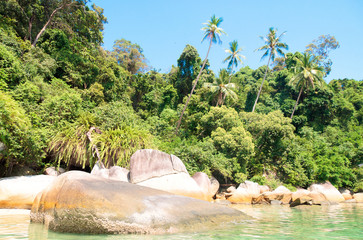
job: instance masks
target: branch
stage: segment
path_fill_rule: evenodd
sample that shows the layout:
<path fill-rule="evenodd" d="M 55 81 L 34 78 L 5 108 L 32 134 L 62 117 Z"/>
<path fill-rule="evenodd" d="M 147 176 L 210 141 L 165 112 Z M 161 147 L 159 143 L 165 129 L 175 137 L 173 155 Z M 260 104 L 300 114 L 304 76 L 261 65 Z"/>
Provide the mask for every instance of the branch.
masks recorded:
<path fill-rule="evenodd" d="M 34 48 L 38 40 L 52 20 L 56 13 L 60 10 L 66 7 L 68 7 L 76 3 L 77 2 L 71 2 L 73 3 L 65 4 L 64 4 L 57 8 L 53 11 L 45 25 L 43 27 L 38 34 L 35 39 L 33 43 L 32 44 L 32 45 Z"/>

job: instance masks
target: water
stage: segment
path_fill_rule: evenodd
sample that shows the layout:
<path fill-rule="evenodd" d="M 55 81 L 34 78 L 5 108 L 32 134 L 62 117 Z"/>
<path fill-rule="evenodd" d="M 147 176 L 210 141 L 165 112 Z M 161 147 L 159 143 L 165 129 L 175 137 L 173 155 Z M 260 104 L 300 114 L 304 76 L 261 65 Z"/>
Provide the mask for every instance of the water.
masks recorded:
<path fill-rule="evenodd" d="M 58 240 L 86 239 L 84 240 L 133 240 L 140 239 L 144 240 L 169 239 L 239 239 L 363 239 L 363 204 L 339 204 L 341 205 L 323 206 L 306 206 L 294 208 L 290 208 L 286 206 L 233 205 L 233 207 L 238 209 L 253 217 L 253 220 L 248 220 L 241 223 L 231 223 L 227 228 L 204 232 L 152 236 L 148 235 L 84 235 L 55 233 L 44 229 L 43 225 L 30 223 L 28 210 L 16 210 L 0 209 L 0 239 L 7 239 Z"/>

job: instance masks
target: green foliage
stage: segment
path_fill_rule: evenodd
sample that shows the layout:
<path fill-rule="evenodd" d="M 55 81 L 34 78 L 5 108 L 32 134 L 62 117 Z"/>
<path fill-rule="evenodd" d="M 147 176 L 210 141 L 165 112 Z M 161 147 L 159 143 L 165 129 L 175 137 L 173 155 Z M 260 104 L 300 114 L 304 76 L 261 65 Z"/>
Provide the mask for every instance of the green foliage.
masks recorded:
<path fill-rule="evenodd" d="M 119 40 L 116 40 L 114 44 L 113 49 L 112 56 L 114 56 L 117 61 L 119 65 L 126 69 L 132 74 L 140 73 L 145 71 L 148 67 L 146 63 L 146 59 L 144 55 L 143 56 L 143 51 L 141 47 L 136 44 L 132 44 L 130 41 L 123 39 Z"/>
<path fill-rule="evenodd" d="M 23 109 L 11 96 L 4 92 L 0 91 L 0 141 L 3 145 L 3 149 L 0 153 L 0 166 L 5 167 L 5 171 L 0 173 L 0 176 L 8 175 L 12 172 L 12 167 L 16 164 L 27 164 L 34 167 L 41 163 L 41 159 L 45 156 L 43 151 L 44 147 L 41 140 L 42 134 L 38 129 L 33 129 L 29 119 Z"/>

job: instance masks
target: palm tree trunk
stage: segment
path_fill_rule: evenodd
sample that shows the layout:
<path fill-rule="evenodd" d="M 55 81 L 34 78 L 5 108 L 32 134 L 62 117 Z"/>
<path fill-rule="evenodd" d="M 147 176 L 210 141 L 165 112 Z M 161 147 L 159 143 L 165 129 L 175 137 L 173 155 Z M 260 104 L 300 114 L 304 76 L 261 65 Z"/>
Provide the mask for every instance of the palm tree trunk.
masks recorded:
<path fill-rule="evenodd" d="M 193 93 L 199 79 L 204 68 L 210 51 L 212 44 L 212 40 L 211 38 L 209 47 L 207 53 L 207 54 L 202 66 L 193 86 L 189 96 L 183 109 L 180 117 L 178 121 L 175 133 L 176 136 L 178 133 L 178 132 L 182 119 L 184 113 L 186 109 L 190 99 Z"/>
<path fill-rule="evenodd" d="M 253 107 L 252 112 L 254 112 L 256 106 L 260 95 L 262 90 L 263 84 L 267 75 L 267 74 L 269 67 L 269 63 L 271 58 L 271 54 L 270 54 L 268 62 L 266 72 L 265 70 L 264 78 L 261 85 L 257 96 Z"/>
<path fill-rule="evenodd" d="M 233 64 L 232 65 L 231 71 L 231 75 L 230 75 L 228 80 L 228 84 L 230 84 L 230 81 L 232 76 L 233 68 Z M 225 101 L 226 95 L 224 95 L 223 100 L 224 101 Z M 233 58 L 234 59 L 233 57 L 232 62 L 233 62 Z"/>
<path fill-rule="evenodd" d="M 303 84 L 301 88 L 296 102 L 292 113 L 291 118 L 292 119 L 297 106 L 301 95 L 303 90 L 304 85 Z"/>

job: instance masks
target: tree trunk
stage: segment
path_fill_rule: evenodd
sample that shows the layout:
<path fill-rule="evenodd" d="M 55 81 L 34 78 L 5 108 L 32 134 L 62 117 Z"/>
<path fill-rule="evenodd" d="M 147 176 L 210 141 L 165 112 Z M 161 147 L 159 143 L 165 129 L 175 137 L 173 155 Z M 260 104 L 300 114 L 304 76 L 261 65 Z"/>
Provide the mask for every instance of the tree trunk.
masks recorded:
<path fill-rule="evenodd" d="M 233 68 L 233 63 L 232 66 L 231 71 L 231 75 L 230 75 L 228 80 L 228 84 L 230 84 L 230 81 L 232 76 Z M 223 100 L 224 101 L 225 101 L 226 95 L 224 95 Z M 233 56 L 232 63 L 234 58 Z"/>
<path fill-rule="evenodd" d="M 291 118 L 292 119 L 297 106 L 301 95 L 303 90 L 304 85 L 303 84 L 301 88 L 296 102 L 292 113 Z"/>
<path fill-rule="evenodd" d="M 262 90 L 263 84 L 267 75 L 267 74 L 269 67 L 269 63 L 271 58 L 271 54 L 270 54 L 268 62 L 266 72 L 265 70 L 264 78 L 261 85 L 257 96 L 253 107 L 252 112 L 254 112 L 256 106 L 260 95 Z"/>
<path fill-rule="evenodd" d="M 93 157 L 95 153 L 97 157 L 97 159 L 98 159 L 96 163 L 99 162 L 100 168 L 105 168 L 105 167 L 101 160 L 99 152 L 97 146 L 93 144 L 92 147 L 93 152 L 94 150 Z M 91 134 L 93 130 L 97 133 L 99 134 L 103 133 L 99 129 L 95 127 L 91 127 L 87 133 L 86 132 L 86 137 L 87 135 L 89 142 L 90 140 L 90 144 L 92 144 L 92 141 Z"/>
<path fill-rule="evenodd" d="M 205 60 L 204 61 L 201 69 L 193 86 L 189 96 L 183 109 L 180 117 L 178 121 L 175 133 L 176 136 L 178 133 L 178 132 L 182 119 L 184 113 L 186 109 L 190 99 L 193 93 L 199 79 L 204 68 L 210 51 L 212 44 L 212 40 L 211 38 L 210 43 Z"/>
<path fill-rule="evenodd" d="M 48 20 L 40 31 L 37 35 L 33 43 L 32 44 L 32 45 L 34 48 L 36 44 L 42 34 L 43 34 L 47 27 L 50 23 L 57 12 L 63 8 L 71 5 L 75 3 L 70 3 L 68 4 L 64 4 L 54 10 L 50 16 Z"/>

